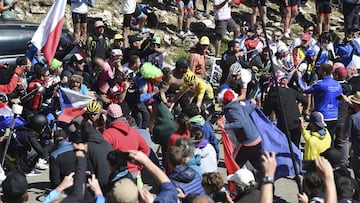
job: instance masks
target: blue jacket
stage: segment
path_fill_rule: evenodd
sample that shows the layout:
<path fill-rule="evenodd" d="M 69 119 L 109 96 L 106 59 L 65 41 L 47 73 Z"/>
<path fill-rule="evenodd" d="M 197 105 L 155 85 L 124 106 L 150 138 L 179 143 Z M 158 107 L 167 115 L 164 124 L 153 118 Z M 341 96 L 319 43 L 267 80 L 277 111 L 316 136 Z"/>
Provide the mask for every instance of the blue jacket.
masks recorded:
<path fill-rule="evenodd" d="M 260 133 L 254 123 L 250 116 L 251 113 L 255 110 L 256 106 L 255 104 L 243 105 L 241 105 L 238 101 L 234 101 L 229 103 L 224 106 L 224 114 L 226 119 L 225 130 L 233 130 L 239 143 L 244 144 L 250 144 L 261 136 Z"/>
<path fill-rule="evenodd" d="M 170 180 L 174 183 L 176 187 L 182 189 L 185 195 L 191 194 L 195 194 L 197 193 L 201 195 L 204 195 L 205 193 L 202 186 L 201 179 L 200 175 L 193 169 L 186 165 L 182 165 L 174 169 L 169 176 Z"/>
<path fill-rule="evenodd" d="M 329 76 L 325 76 L 323 79 L 318 81 L 314 84 L 308 87 L 304 82 L 300 76 L 298 79 L 299 84 L 304 93 L 313 94 L 314 96 L 314 111 L 318 111 L 322 113 L 325 121 L 337 120 L 338 114 L 338 107 L 342 102 L 336 98 L 342 93 L 342 88 L 340 84 Z"/>

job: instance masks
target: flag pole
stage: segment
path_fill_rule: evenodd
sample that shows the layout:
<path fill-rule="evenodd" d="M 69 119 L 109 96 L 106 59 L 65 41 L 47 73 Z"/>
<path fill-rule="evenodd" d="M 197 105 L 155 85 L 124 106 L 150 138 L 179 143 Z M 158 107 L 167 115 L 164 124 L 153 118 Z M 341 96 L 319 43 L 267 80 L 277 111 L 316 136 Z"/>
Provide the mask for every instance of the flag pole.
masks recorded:
<path fill-rule="evenodd" d="M 299 193 L 302 194 L 303 190 L 301 184 L 299 173 L 296 162 L 293 148 L 290 136 L 291 136 L 290 133 L 287 120 L 285 116 L 283 103 L 282 100 L 279 87 L 280 87 L 278 82 L 275 78 L 275 71 L 273 62 L 271 58 L 272 53 L 270 48 L 266 30 L 266 25 L 263 19 L 263 14 L 261 11 L 261 5 L 259 0 L 257 2 L 257 6 L 258 8 L 261 21 L 261 23 L 264 34 L 266 44 L 266 48 L 268 48 L 270 53 L 270 57 L 271 73 L 275 81 L 275 85 L 279 88 L 275 88 L 277 89 L 278 99 L 278 103 L 280 107 L 281 116 L 284 118 L 285 133 L 287 138 L 289 148 L 292 162 L 295 174 L 295 181 L 296 181 Z"/>

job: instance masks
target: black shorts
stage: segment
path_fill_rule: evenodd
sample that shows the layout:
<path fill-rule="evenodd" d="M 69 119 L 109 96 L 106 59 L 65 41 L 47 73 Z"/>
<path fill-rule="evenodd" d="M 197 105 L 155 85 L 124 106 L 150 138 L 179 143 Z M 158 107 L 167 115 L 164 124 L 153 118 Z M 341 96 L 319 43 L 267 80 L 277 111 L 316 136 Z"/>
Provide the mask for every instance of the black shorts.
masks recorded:
<path fill-rule="evenodd" d="M 257 7 L 258 5 L 258 0 L 249 0 L 249 6 L 252 7 Z M 261 6 L 267 6 L 268 4 L 268 0 L 261 0 L 259 1 Z"/>
<path fill-rule="evenodd" d="M 137 19 L 140 19 L 144 14 L 139 8 L 138 6 L 137 6 L 134 12 L 135 13 L 129 14 L 125 14 L 124 17 L 123 27 L 130 27 L 131 22 L 131 18 L 133 17 Z"/>
<path fill-rule="evenodd" d="M 298 1 L 296 0 L 283 0 L 283 6 L 284 8 L 289 7 L 293 7 L 297 6 Z"/>
<path fill-rule="evenodd" d="M 324 0 L 317 0 L 316 3 L 316 11 L 318 15 L 325 14 L 330 14 L 331 12 L 331 5 L 330 1 Z"/>
<path fill-rule="evenodd" d="M 215 20 L 215 33 L 217 38 L 221 38 L 221 39 L 225 36 L 226 32 L 227 31 L 232 32 L 230 31 L 235 31 L 238 27 L 238 26 L 235 21 L 231 18 L 227 20 Z"/>
<path fill-rule="evenodd" d="M 75 13 L 73 11 L 72 15 L 72 19 L 74 24 L 77 23 L 87 23 L 87 13 L 83 14 Z"/>

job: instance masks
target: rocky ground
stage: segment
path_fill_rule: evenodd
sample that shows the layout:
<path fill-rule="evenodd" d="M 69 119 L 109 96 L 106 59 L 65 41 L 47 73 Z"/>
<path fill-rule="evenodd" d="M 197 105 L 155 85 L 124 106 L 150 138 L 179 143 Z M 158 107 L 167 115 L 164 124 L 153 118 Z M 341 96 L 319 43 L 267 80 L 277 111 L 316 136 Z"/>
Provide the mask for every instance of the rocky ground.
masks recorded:
<path fill-rule="evenodd" d="M 166 63 L 173 64 L 179 58 L 188 54 L 186 50 L 193 46 L 198 37 L 188 37 L 184 39 L 177 37 L 176 32 L 177 19 L 175 3 L 169 9 L 165 10 L 162 7 L 161 2 L 157 2 L 152 0 L 147 0 L 146 4 L 149 5 L 150 10 L 157 16 L 159 22 L 151 27 L 152 31 L 158 36 L 162 37 L 163 41 L 163 46 L 167 47 L 166 56 Z M 89 10 L 89 29 L 90 31 L 94 20 L 100 18 L 104 20 L 107 26 L 106 32 L 111 38 L 115 32 L 121 32 L 123 16 L 120 7 L 120 0 L 103 0 L 101 1 L 95 0 L 96 7 Z M 46 14 L 52 4 L 53 0 L 31 0 L 29 1 L 20 1 L 16 9 L 16 17 L 19 19 L 40 23 Z M 202 1 L 197 1 L 197 6 L 200 10 L 200 19 L 194 19 L 190 29 L 199 37 L 204 34 L 209 35 L 212 40 L 214 26 L 213 16 L 206 18 L 202 16 Z M 308 0 L 308 6 L 302 9 L 306 12 L 302 15 L 299 15 L 296 20 L 296 24 L 292 28 L 292 35 L 295 36 L 302 32 L 302 25 L 309 23 L 316 23 L 316 18 L 315 5 L 313 0 Z M 269 33 L 276 28 L 282 28 L 281 15 L 277 1 L 271 0 L 268 7 L 268 16 L 269 21 L 267 29 Z M 343 17 L 338 8 L 338 4 L 333 4 L 333 13 L 331 19 L 331 30 L 340 35 L 343 27 Z M 233 17 L 238 22 L 245 20 L 249 20 L 251 9 L 245 4 L 240 4 L 233 7 Z M 66 10 L 64 27 L 68 28 L 72 32 L 72 23 L 69 5 Z M 226 40 L 223 40 L 223 49 L 226 49 Z M 208 3 L 208 8 L 212 8 L 211 0 Z M 226 38 L 231 39 L 230 33 Z"/>

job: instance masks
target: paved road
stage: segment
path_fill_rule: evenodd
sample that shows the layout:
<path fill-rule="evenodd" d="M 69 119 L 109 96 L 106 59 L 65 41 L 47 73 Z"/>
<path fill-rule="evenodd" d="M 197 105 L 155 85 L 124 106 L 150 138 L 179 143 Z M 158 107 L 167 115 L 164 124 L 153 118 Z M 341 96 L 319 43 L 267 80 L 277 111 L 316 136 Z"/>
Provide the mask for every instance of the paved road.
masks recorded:
<path fill-rule="evenodd" d="M 41 176 L 32 177 L 28 177 L 29 187 L 29 192 L 30 196 L 29 203 L 41 202 L 45 197 L 47 192 L 50 191 L 49 174 L 49 170 L 44 170 Z M 295 181 L 289 179 L 283 178 L 276 181 L 275 186 L 275 195 L 288 202 L 294 203 L 298 202 L 296 196 L 297 192 L 297 187 Z M 226 180 L 226 169 L 223 162 L 222 145 L 221 146 L 221 150 L 219 167 L 219 171 L 222 175 L 224 180 Z"/>

